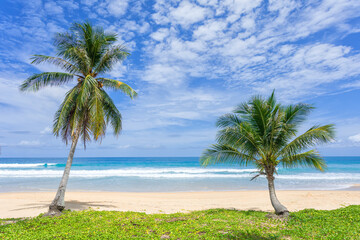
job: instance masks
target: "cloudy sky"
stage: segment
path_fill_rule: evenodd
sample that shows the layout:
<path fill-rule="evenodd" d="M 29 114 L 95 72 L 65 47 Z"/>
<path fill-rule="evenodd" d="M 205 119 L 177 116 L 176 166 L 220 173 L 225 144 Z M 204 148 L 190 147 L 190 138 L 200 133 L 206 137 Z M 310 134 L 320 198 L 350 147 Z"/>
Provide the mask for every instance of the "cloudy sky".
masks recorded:
<path fill-rule="evenodd" d="M 232 110 L 234 106 L 255 94 L 268 95 L 274 88 L 278 97 L 284 104 L 302 102 L 313 104 L 316 108 L 311 115 L 308 122 L 301 127 L 302 131 L 314 124 L 336 123 L 337 137 L 335 142 L 318 149 L 325 155 L 360 155 L 360 0 L 273 0 L 268 1 L 254 0 L 156 0 L 152 1 L 140 0 L 56 0 L 1 0 L 0 7 L 0 142 L 2 157 L 66 157 L 68 149 L 63 142 L 52 135 L 51 128 L 54 114 L 70 85 L 59 88 L 47 88 L 36 93 L 19 93 L 18 85 L 33 73 L 44 71 L 57 71 L 55 67 L 48 65 L 31 66 L 29 58 L 34 54 L 56 55 L 52 42 L 55 33 L 67 31 L 72 22 L 82 22 L 86 20 L 118 34 L 119 42 L 127 46 L 132 55 L 108 75 L 129 84 L 138 91 L 139 96 L 134 102 L 119 93 L 110 92 L 123 116 L 123 132 L 117 139 L 110 131 L 101 143 L 90 143 L 86 151 L 80 146 L 75 156 L 199 156 L 205 147 L 214 142 L 216 131 L 214 124 L 217 117 Z"/>

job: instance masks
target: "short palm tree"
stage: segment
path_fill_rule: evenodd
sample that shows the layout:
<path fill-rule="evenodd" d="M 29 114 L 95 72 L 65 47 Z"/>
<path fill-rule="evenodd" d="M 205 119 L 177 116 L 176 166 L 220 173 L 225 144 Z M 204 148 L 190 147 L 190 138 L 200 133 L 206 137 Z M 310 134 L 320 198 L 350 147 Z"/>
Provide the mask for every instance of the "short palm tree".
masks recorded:
<path fill-rule="evenodd" d="M 77 143 L 80 138 L 83 142 L 85 147 L 87 142 L 92 138 L 96 141 L 105 136 L 106 129 L 109 124 L 113 128 L 115 136 L 119 134 L 122 128 L 121 114 L 110 97 L 105 90 L 105 88 L 116 90 L 120 90 L 131 98 L 135 97 L 137 94 L 133 89 L 124 83 L 113 79 L 100 77 L 113 68 L 114 64 L 123 61 L 129 54 L 124 46 L 115 44 L 117 39 L 116 34 L 111 34 L 105 33 L 103 29 L 99 27 L 94 27 L 89 23 L 76 23 L 70 28 L 70 32 L 56 34 L 54 44 L 57 50 L 57 57 L 41 55 L 34 55 L 32 59 L 32 64 L 48 63 L 53 64 L 64 70 L 64 72 L 45 72 L 33 75 L 23 82 L 19 89 L 22 91 L 37 91 L 43 87 L 52 86 L 59 86 L 76 81 L 74 86 L 67 92 L 63 101 L 55 115 L 53 127 L 53 132 L 57 137 L 59 134 L 66 143 L 71 142 L 71 146 L 70 151 L 64 172 L 56 195 L 49 208 L 48 215 L 52 215 L 59 214 L 65 207 L 64 197 L 75 150 Z"/>
<path fill-rule="evenodd" d="M 308 114 L 313 108 L 306 104 L 300 104 L 284 106 L 277 103 L 273 92 L 271 96 L 267 99 L 257 96 L 253 97 L 249 102 L 242 103 L 236 107 L 232 114 L 227 114 L 220 117 L 217 122 L 217 125 L 220 129 L 217 135 L 217 144 L 212 145 L 210 149 L 205 150 L 200 160 L 201 164 L 205 166 L 209 164 L 226 163 L 233 163 L 245 166 L 252 163 L 258 170 L 258 174 L 254 178 L 260 175 L 265 175 L 267 179 L 271 202 L 277 215 L 288 215 L 288 209 L 280 203 L 276 196 L 274 182 L 274 176 L 277 172 L 277 165 L 287 168 L 302 166 L 312 167 L 321 171 L 326 168 L 326 164 L 319 154 L 316 150 L 308 150 L 313 146 L 319 143 L 326 143 L 332 140 L 334 136 L 334 125 L 314 126 L 301 135 L 297 136 L 299 124 L 303 122 Z"/>

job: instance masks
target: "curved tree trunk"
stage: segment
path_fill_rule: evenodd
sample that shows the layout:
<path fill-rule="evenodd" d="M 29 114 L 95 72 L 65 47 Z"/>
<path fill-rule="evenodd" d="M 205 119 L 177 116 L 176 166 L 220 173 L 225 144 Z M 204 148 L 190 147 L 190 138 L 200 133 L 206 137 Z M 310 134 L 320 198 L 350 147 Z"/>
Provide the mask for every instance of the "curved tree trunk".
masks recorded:
<path fill-rule="evenodd" d="M 277 197 L 275 192 L 274 179 L 275 179 L 274 176 L 270 175 L 267 175 L 268 185 L 268 186 L 270 197 L 271 202 L 276 214 L 279 215 L 283 216 L 287 216 L 289 215 L 289 211 L 288 210 L 285 206 L 280 203 Z"/>
<path fill-rule="evenodd" d="M 50 205 L 49 210 L 44 216 L 53 216 L 60 215 L 62 210 L 65 208 L 65 203 L 64 199 L 65 197 L 65 193 L 69 177 L 71 167 L 73 160 L 74 154 L 76 147 L 78 141 L 79 135 L 78 133 L 75 133 L 72 139 L 72 143 L 71 146 L 66 165 L 64 170 L 63 175 L 56 194 L 54 199 Z"/>

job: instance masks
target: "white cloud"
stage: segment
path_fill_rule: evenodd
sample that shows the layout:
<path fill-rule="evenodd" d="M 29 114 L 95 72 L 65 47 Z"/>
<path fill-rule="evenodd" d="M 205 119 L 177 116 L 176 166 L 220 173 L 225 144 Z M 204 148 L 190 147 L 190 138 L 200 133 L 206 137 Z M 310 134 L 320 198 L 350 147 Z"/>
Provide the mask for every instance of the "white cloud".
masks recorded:
<path fill-rule="evenodd" d="M 39 132 L 42 134 L 47 134 L 52 133 L 52 129 L 50 127 L 46 127 L 41 131 Z"/>
<path fill-rule="evenodd" d="M 218 6 L 218 0 L 197 0 L 197 1 L 200 5 L 209 6 L 215 7 Z"/>
<path fill-rule="evenodd" d="M 237 19 L 240 18 L 241 14 L 249 12 L 260 5 L 262 1 L 260 0 L 226 0 L 224 1 L 223 2 L 223 6 L 227 8 L 232 14 L 230 16 L 231 21 L 233 22 Z"/>
<path fill-rule="evenodd" d="M 360 142 L 360 133 L 349 137 L 349 141 L 350 139 L 352 142 L 356 142 L 356 143 Z"/>
<path fill-rule="evenodd" d="M 210 20 L 205 23 L 197 28 L 194 32 L 193 34 L 196 39 L 199 39 L 207 41 L 212 40 L 218 39 L 223 36 L 224 36 L 223 31 L 225 29 L 226 29 L 227 24 L 225 21 L 221 20 Z"/>
<path fill-rule="evenodd" d="M 111 77 L 115 78 L 119 78 L 123 77 L 127 70 L 127 67 L 120 62 L 121 63 L 116 63 L 113 67 L 113 69 L 108 73 Z"/>
<path fill-rule="evenodd" d="M 308 89 L 316 89 L 320 86 L 359 74 L 357 66 L 358 57 L 349 55 L 351 49 L 345 46 L 336 46 L 329 44 L 315 44 L 307 46 L 293 45 L 288 43 L 304 37 L 304 31 L 299 28 L 291 27 L 298 24 L 310 26 L 312 23 L 308 13 L 303 13 L 296 1 L 271 1 L 269 9 L 274 15 L 266 16 L 263 11 L 254 10 L 261 6 L 261 1 L 199 1 L 201 6 L 225 8 L 229 13 L 222 18 L 214 19 L 209 15 L 207 20 L 203 20 L 198 23 L 196 30 L 187 32 L 193 35 L 191 40 L 183 38 L 180 30 L 174 28 L 176 32 L 172 31 L 170 35 L 162 33 L 153 33 L 152 37 L 162 43 L 155 43 L 147 48 L 153 56 L 147 69 L 144 79 L 164 83 L 167 76 L 170 72 L 174 72 L 175 79 L 179 79 L 183 82 L 192 77 L 200 76 L 212 79 L 217 79 L 225 75 L 228 82 L 237 87 L 247 87 L 261 92 L 265 89 L 279 88 L 284 89 L 294 83 L 300 88 L 304 86 L 307 90 L 291 92 L 292 98 L 302 97 L 306 93 L 312 94 Z M 170 3 L 158 1 L 156 7 L 155 20 L 162 24 L 169 23 L 173 26 L 179 23 L 169 12 L 190 2 L 183 2 L 178 6 L 172 7 Z M 324 11 L 323 4 L 310 5 L 314 13 Z M 344 3 L 334 12 L 347 11 Z M 237 14 L 239 20 L 233 19 L 227 23 L 232 13 Z M 162 67 L 156 78 L 156 68 L 152 72 L 153 66 Z M 322 24 L 321 29 L 327 28 L 334 23 Z M 326 4 L 333 10 L 335 2 Z M 344 16 L 339 14 L 336 19 L 344 19 Z M 325 74 L 328 67 L 333 71 Z M 192 46 L 201 46 L 193 49 Z M 311 34 L 312 30 L 306 33 Z M 166 42 L 163 41 L 166 35 Z M 286 45 L 282 46 L 286 41 Z"/>
<path fill-rule="evenodd" d="M 129 145 L 122 145 L 116 147 L 119 149 L 127 149 L 131 147 L 131 145 L 127 144 Z"/>
<path fill-rule="evenodd" d="M 111 77 L 125 79 L 141 90 L 140 98 L 125 104 L 116 97 L 116 103 L 123 115 L 124 133 L 118 140 L 106 137 L 118 151 L 136 151 L 134 146 L 150 144 L 174 149 L 178 146 L 190 147 L 189 142 L 196 146 L 205 145 L 216 132 L 212 127 L 216 117 L 232 110 L 233 106 L 256 93 L 266 94 L 275 88 L 280 99 L 286 101 L 301 101 L 331 92 L 349 90 L 360 87 L 360 56 L 358 49 L 347 46 L 349 41 L 341 42 L 342 38 L 359 31 L 354 21 L 360 16 L 360 2 L 356 0 L 325 0 L 305 2 L 293 0 L 271 0 L 267 2 L 258 0 L 192 0 L 178 1 L 156 0 L 154 5 L 142 2 L 107 0 L 82 0 L 80 5 L 86 16 L 93 19 L 93 23 L 118 34 L 120 43 L 126 43 L 133 54 L 123 64 L 118 64 L 110 74 Z M 51 40 L 53 33 L 67 29 L 74 16 L 67 5 L 76 7 L 77 3 L 73 1 L 64 3 L 46 2 L 46 6 L 57 18 L 47 19 L 42 2 L 27 3 L 22 23 L 0 23 L 0 27 L 10 38 L 4 40 L 2 51 L 6 53 L 0 60 L 3 78 L 0 82 L 0 102 L 12 105 L 1 112 L 0 123 L 7 129 L 16 129 L 20 126 L 25 126 L 42 142 L 51 136 L 40 135 L 52 121 L 53 115 L 68 88 L 48 88 L 37 93 L 20 94 L 16 86 L 33 71 L 57 71 L 58 69 L 48 65 L 35 66 L 38 70 L 30 69 L 27 63 L 30 55 L 36 53 L 54 55 Z M 356 121 L 346 124 L 339 120 L 341 139 L 334 144 L 350 144 Z M 27 140 L 13 139 L 13 144 Z M 13 122 L 20 113 L 24 117 Z M 181 137 L 168 137 L 176 135 Z"/>
<path fill-rule="evenodd" d="M 294 51 L 292 50 L 281 57 L 272 59 L 276 63 L 272 63 L 277 67 L 263 74 L 263 78 L 269 78 L 268 82 L 260 81 L 253 84 L 256 90 L 261 91 L 261 89 L 272 89 L 283 90 L 288 98 L 297 98 L 301 96 L 326 92 L 327 83 L 328 84 L 338 81 L 343 83 L 345 79 L 356 76 L 360 74 L 360 55 L 356 54 L 351 56 L 346 56 L 350 52 L 350 48 L 343 46 L 336 46 L 329 44 L 316 44 L 312 45 L 301 47 Z M 270 80 L 269 75 L 274 76 Z"/>
<path fill-rule="evenodd" d="M 8 108 L 1 110 L 2 114 L 1 113 L 0 123 L 5 129 L 14 130 L 18 130 L 20 125 L 23 130 L 42 129 L 45 124 L 45 126 L 53 121 L 53 116 L 57 109 L 65 93 L 65 88 L 48 88 L 35 93 L 24 93 L 19 91 L 18 86 L 22 82 L 14 78 L 10 77 L 7 79 L 0 78 L 0 102 L 10 104 Z"/>
<path fill-rule="evenodd" d="M 178 67 L 174 66 L 165 65 L 159 64 L 154 64 L 149 66 L 145 72 L 143 79 L 143 80 L 147 81 L 151 83 L 159 84 L 163 84 L 166 83 L 170 85 L 178 85 L 185 79 L 185 75 Z"/>
<path fill-rule="evenodd" d="M 81 3 L 87 5 L 87 6 L 91 6 L 95 4 L 98 0 L 81 0 Z"/>
<path fill-rule="evenodd" d="M 25 140 L 21 140 L 23 141 L 20 141 L 18 145 L 21 146 L 40 146 L 41 144 L 41 142 L 36 140 L 30 140 L 32 141 Z"/>
<path fill-rule="evenodd" d="M 174 112 L 170 112 L 166 111 L 168 112 L 160 112 L 159 115 L 165 117 L 174 118 L 187 119 L 189 120 L 202 119 L 202 115 L 198 112 L 192 111 Z"/>
<path fill-rule="evenodd" d="M 61 6 L 57 5 L 57 3 L 53 1 L 48 1 L 50 2 L 46 2 L 44 5 L 45 11 L 46 9 L 47 14 L 52 15 L 63 14 L 63 8 Z"/>
<path fill-rule="evenodd" d="M 108 3 L 107 8 L 110 14 L 111 14 L 118 17 L 124 15 L 126 13 L 128 6 L 128 0 L 108 0 Z"/>
<path fill-rule="evenodd" d="M 62 0 L 57 3 L 71 11 L 76 10 L 79 8 L 79 4 L 77 2 L 70 0 Z"/>
<path fill-rule="evenodd" d="M 205 17 L 211 14 L 210 10 L 199 6 L 188 1 L 181 1 L 178 7 L 170 9 L 170 17 L 179 24 L 185 26 L 196 23 L 205 19 Z"/>
<path fill-rule="evenodd" d="M 241 24 L 242 28 L 249 30 L 254 30 L 255 26 L 256 28 L 255 18 L 254 20 L 255 16 L 256 15 L 247 15 L 241 18 Z"/>
<path fill-rule="evenodd" d="M 151 17 L 159 24 L 166 24 L 170 23 L 174 25 L 180 25 L 185 28 L 187 28 L 192 24 L 198 23 L 202 21 L 209 16 L 213 15 L 213 11 L 210 8 L 202 7 L 196 4 L 186 0 L 174 5 L 169 1 L 158 0 L 154 6 L 154 9 L 157 11 Z"/>
<path fill-rule="evenodd" d="M 155 33 L 154 31 L 150 36 L 154 39 L 158 41 L 163 41 L 168 35 L 169 37 L 169 29 L 163 28 L 158 29 Z"/>

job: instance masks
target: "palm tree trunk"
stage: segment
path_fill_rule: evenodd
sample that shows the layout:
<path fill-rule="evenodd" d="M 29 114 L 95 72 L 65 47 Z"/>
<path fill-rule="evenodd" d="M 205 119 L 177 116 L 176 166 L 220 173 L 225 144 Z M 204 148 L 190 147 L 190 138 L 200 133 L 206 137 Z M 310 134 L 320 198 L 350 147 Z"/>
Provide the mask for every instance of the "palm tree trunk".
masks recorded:
<path fill-rule="evenodd" d="M 281 204 L 276 195 L 275 191 L 274 178 L 275 180 L 274 176 L 268 174 L 267 177 L 268 182 L 268 186 L 270 197 L 271 203 L 274 209 L 275 209 L 275 213 L 278 215 L 284 216 L 288 216 L 289 215 L 289 211 L 288 210 L 285 206 Z"/>
<path fill-rule="evenodd" d="M 75 133 L 72 139 L 72 142 L 71 146 L 66 165 L 64 170 L 63 175 L 56 194 L 54 199 L 50 205 L 49 210 L 44 216 L 51 216 L 60 215 L 62 210 L 65 208 L 65 201 L 64 201 L 66 189 L 72 164 L 75 151 L 79 136 L 79 132 Z"/>

